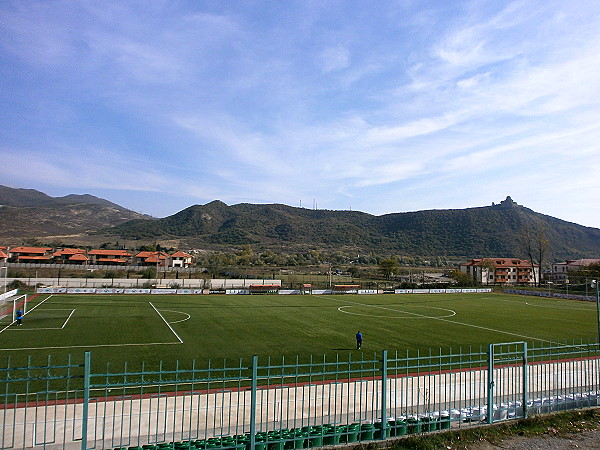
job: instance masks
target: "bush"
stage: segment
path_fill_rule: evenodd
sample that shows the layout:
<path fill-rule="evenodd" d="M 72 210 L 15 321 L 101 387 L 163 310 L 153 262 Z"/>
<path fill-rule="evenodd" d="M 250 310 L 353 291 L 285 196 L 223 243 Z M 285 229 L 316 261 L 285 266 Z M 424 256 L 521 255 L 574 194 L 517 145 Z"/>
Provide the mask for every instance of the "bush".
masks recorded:
<path fill-rule="evenodd" d="M 10 277 L 15 278 L 27 278 L 27 274 L 22 271 L 18 270 L 14 270 L 14 272 L 12 269 L 9 271 Z"/>
<path fill-rule="evenodd" d="M 28 285 L 23 282 L 19 280 L 14 280 L 7 284 L 7 291 L 13 290 L 16 289 L 24 289 L 28 288 Z"/>
<path fill-rule="evenodd" d="M 148 279 L 155 279 L 157 274 L 156 269 L 155 267 L 148 267 L 148 268 L 142 271 L 141 274 L 141 278 Z"/>

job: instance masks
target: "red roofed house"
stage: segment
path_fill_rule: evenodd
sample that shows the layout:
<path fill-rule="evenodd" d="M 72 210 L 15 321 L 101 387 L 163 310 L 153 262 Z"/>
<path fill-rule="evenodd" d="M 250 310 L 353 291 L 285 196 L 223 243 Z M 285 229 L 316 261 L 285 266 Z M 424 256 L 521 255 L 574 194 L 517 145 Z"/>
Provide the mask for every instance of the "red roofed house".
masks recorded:
<path fill-rule="evenodd" d="M 8 256 L 7 251 L 8 253 L 8 247 L 4 246 L 0 246 L 0 262 L 5 262 L 8 260 Z"/>
<path fill-rule="evenodd" d="M 55 262 L 59 263 L 68 264 L 86 264 L 89 262 L 89 258 L 86 254 L 86 251 L 82 249 L 72 248 L 65 248 L 60 250 L 55 251 L 52 256 Z"/>
<path fill-rule="evenodd" d="M 135 263 L 140 265 L 147 266 L 154 266 L 167 267 L 169 258 L 169 254 L 163 252 L 142 251 L 135 255 Z"/>
<path fill-rule="evenodd" d="M 8 257 L 9 255 L 8 262 L 34 263 L 43 263 L 51 261 L 52 256 L 50 253 L 53 248 L 41 247 L 23 247 L 16 247 L 9 250 Z"/>
<path fill-rule="evenodd" d="M 172 267 L 178 267 L 185 268 L 190 267 L 193 263 L 193 257 L 190 255 L 182 251 L 178 251 L 171 255 L 172 263 Z"/>
<path fill-rule="evenodd" d="M 486 258 L 482 259 L 473 259 L 468 263 L 460 265 L 460 271 L 469 274 L 476 283 L 485 284 L 534 284 L 536 281 L 537 271 L 539 270 L 537 265 L 532 266 L 530 261 L 513 258 Z"/>
<path fill-rule="evenodd" d="M 131 254 L 125 250 L 105 250 L 102 249 L 98 250 L 91 250 L 88 254 L 91 258 L 91 264 L 106 265 L 126 265 L 130 263 L 132 258 Z"/>

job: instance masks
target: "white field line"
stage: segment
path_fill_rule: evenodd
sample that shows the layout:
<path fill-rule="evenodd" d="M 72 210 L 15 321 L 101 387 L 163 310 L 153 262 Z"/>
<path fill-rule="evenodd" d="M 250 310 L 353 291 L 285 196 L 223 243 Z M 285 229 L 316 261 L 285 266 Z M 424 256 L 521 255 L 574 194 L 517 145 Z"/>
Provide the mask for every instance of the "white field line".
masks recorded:
<path fill-rule="evenodd" d="M 77 310 L 73 309 L 65 321 L 62 327 L 60 328 L 63 329 L 64 329 L 67 324 L 72 316 L 75 312 Z"/>
<path fill-rule="evenodd" d="M 53 296 L 52 294 L 49 296 L 48 297 L 25 313 L 23 316 L 25 316 L 52 297 Z M 8 325 L 2 329 L 1 328 L 0 333 L 4 332 L 6 330 L 12 326 L 15 322 L 15 320 Z"/>
<path fill-rule="evenodd" d="M 30 328 L 26 328 L 12 329 L 9 331 L 25 332 L 29 331 L 48 330 L 60 330 L 64 329 L 71 317 L 77 309 L 62 309 L 56 308 L 54 309 L 48 309 L 44 311 L 70 311 L 70 313 L 61 327 L 56 327 Z"/>
<path fill-rule="evenodd" d="M 380 318 L 397 319 L 420 319 L 443 318 L 452 317 L 457 314 L 454 310 L 450 310 L 450 309 L 431 306 L 417 306 L 420 307 L 434 309 L 450 312 L 450 314 L 443 316 L 415 316 L 411 317 L 401 316 L 378 315 L 355 313 L 345 310 L 345 308 L 352 308 L 353 306 L 349 306 L 342 306 L 338 307 L 338 311 L 347 314 L 359 316 L 363 316 Z M 405 312 L 403 311 L 397 311 L 400 312 Z"/>
<path fill-rule="evenodd" d="M 538 304 L 505 299 L 496 299 L 496 301 L 508 302 L 513 303 L 524 304 L 528 306 L 539 308 L 543 308 L 560 309 L 575 311 L 589 311 L 593 309 L 593 304 L 588 308 L 575 308 L 567 306 L 553 305 Z M 544 300 L 549 300 L 542 297 L 538 298 L 541 300 L 546 299 Z"/>
<path fill-rule="evenodd" d="M 526 339 L 534 340 L 557 345 L 563 345 L 563 344 L 545 339 L 538 338 L 497 329 L 452 320 L 424 315 L 407 311 L 399 310 L 379 305 L 373 305 L 339 299 L 328 296 L 320 296 L 328 299 L 335 300 L 341 303 L 350 303 L 354 305 L 397 312 L 409 314 L 420 317 L 431 319 L 463 326 L 473 328 L 494 332 Z"/>
<path fill-rule="evenodd" d="M 177 338 L 179 342 L 161 342 L 139 343 L 100 344 L 88 345 L 57 346 L 37 347 L 2 348 L 0 348 L 0 351 L 12 351 L 35 350 L 45 350 L 66 349 L 87 348 L 118 347 L 150 346 L 161 345 L 171 345 L 182 344 L 183 340 L 175 332 L 159 311 L 155 308 L 153 304 L 149 302 L 150 304 Z M 45 299 L 29 311 L 28 313 L 34 310 L 38 306 L 53 296 L 51 295 Z M 32 331 L 50 329 L 50 328 L 37 328 L 26 331 Z M 10 325 L 0 331 L 1 332 L 10 327 Z M 68 321 L 72 314 L 66 319 Z M 51 328 L 52 329 L 63 329 L 61 328 Z M 22 332 L 26 330 L 18 330 Z M 76 310 L 72 310 L 73 313 Z"/>
<path fill-rule="evenodd" d="M 159 343 L 137 343 L 103 344 L 82 345 L 66 346 L 59 346 L 37 347 L 4 348 L 0 348 L 0 351 L 11 351 L 34 350 L 61 349 L 66 349 L 87 348 L 94 349 L 92 348 L 111 347 L 140 346 L 167 345 L 177 345 L 182 342 L 161 342 Z"/>
<path fill-rule="evenodd" d="M 169 328 L 171 331 L 179 341 L 179 343 L 183 343 L 183 341 L 179 336 L 174 330 L 164 317 L 152 303 L 153 302 L 149 302 L 149 303 Z"/>
<path fill-rule="evenodd" d="M 45 327 L 43 328 L 34 328 L 14 329 L 9 331 L 14 332 L 15 332 L 19 333 L 37 331 L 42 330 L 60 330 L 63 328 L 55 327 L 51 328 Z"/>
<path fill-rule="evenodd" d="M 26 315 L 30 313 L 38 307 L 44 303 L 52 297 L 53 297 L 53 294 L 52 294 L 47 297 L 47 298 L 43 300 L 32 308 L 25 313 L 24 315 Z"/>
<path fill-rule="evenodd" d="M 164 310 L 164 311 L 169 312 L 171 312 L 184 315 L 185 316 L 186 316 L 185 318 L 177 321 L 171 322 L 169 323 L 173 324 L 183 322 L 188 320 L 192 317 L 191 316 L 190 314 L 179 311 L 168 310 Z"/>
<path fill-rule="evenodd" d="M 26 328 L 22 329 L 22 328 L 12 330 L 10 331 L 23 332 L 31 331 L 48 330 L 60 330 L 64 329 L 71 317 L 75 312 L 77 310 L 73 309 L 71 310 L 65 309 L 53 309 L 45 311 L 70 311 L 70 313 L 61 327 L 55 327 L 33 328 Z"/>

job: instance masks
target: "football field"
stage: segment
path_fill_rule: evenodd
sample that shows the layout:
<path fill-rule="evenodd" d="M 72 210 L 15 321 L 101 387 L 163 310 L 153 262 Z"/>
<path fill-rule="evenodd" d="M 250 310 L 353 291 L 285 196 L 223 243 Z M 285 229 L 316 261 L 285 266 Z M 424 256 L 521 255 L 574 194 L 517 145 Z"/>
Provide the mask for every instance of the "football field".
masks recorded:
<path fill-rule="evenodd" d="M 162 361 L 171 365 L 177 360 L 188 364 L 191 360 L 204 367 L 209 359 L 248 360 L 251 356 L 306 359 L 348 354 L 372 356 L 384 349 L 404 355 L 418 351 L 423 353 L 465 349 L 492 343 L 525 341 L 532 345 L 557 344 L 577 339 L 596 340 L 596 303 L 490 293 L 451 294 L 345 295 L 40 295 L 30 297 L 22 327 L 10 325 L 6 317 L 0 324 L 0 358 L 18 361 L 31 355 L 34 359 L 70 355 L 79 360 L 84 351 L 91 351 L 93 364 L 121 364 L 126 361 L 131 368 L 146 362 L 146 367 L 155 367 Z M 356 351 L 354 336 L 359 329 L 364 337 L 362 351 Z"/>

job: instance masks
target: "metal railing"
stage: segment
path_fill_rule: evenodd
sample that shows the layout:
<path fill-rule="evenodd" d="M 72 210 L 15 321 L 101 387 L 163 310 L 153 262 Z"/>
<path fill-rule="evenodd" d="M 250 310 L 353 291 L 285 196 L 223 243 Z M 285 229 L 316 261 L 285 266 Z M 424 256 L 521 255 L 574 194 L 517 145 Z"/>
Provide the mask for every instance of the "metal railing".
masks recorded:
<path fill-rule="evenodd" d="M 283 449 L 315 447 L 343 442 L 349 443 L 452 428 L 466 427 L 523 417 L 536 413 L 597 406 L 600 400 L 599 347 L 597 343 L 575 343 L 530 347 L 524 342 L 491 345 L 487 347 L 399 354 L 385 351 L 372 357 L 347 355 L 343 358 L 273 358 L 212 362 L 201 368 L 193 362 L 168 365 L 95 369 L 88 351 L 78 363 L 72 357 L 60 362 L 49 358 L 43 362 L 29 360 L 17 364 L 8 359 L 0 371 L 0 448 L 88 449 L 132 448 L 194 448 Z"/>

